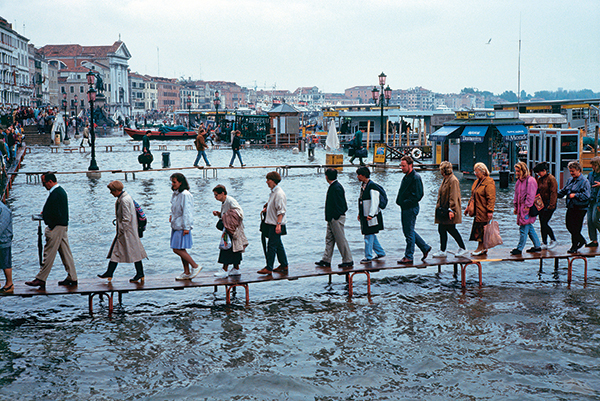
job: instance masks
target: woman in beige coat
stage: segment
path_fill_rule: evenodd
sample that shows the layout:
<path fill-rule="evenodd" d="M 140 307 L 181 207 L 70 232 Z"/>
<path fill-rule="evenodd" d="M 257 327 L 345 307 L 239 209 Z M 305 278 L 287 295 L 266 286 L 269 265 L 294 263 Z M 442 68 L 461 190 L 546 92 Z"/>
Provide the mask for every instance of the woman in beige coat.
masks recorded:
<path fill-rule="evenodd" d="M 443 161 L 440 165 L 439 169 L 443 179 L 438 192 L 438 196 L 436 205 L 435 222 L 438 226 L 438 230 L 440 237 L 440 250 L 431 256 L 441 258 L 446 257 L 446 248 L 449 234 L 454 238 L 457 243 L 459 248 L 455 253 L 456 256 L 463 256 L 467 254 L 464 242 L 460 234 L 456 228 L 456 224 L 462 223 L 460 187 L 458 179 L 453 173 L 453 168 L 451 163 L 447 161 Z"/>
<path fill-rule="evenodd" d="M 473 257 L 486 254 L 487 252 L 483 245 L 483 241 L 484 227 L 492 220 L 495 207 L 496 195 L 496 190 L 494 181 L 489 175 L 489 171 L 487 167 L 484 163 L 479 162 L 474 165 L 474 172 L 477 179 L 472 186 L 472 191 L 471 199 L 474 204 L 474 214 L 469 214 L 469 207 L 465 210 L 465 214 L 474 217 L 470 240 L 479 242 L 476 250 L 472 252 Z"/>
<path fill-rule="evenodd" d="M 118 181 L 113 181 L 107 186 L 114 197 L 117 198 L 115 203 L 116 219 L 116 234 L 107 257 L 110 261 L 106 272 L 98 277 L 111 280 L 118 263 L 135 263 L 136 275 L 128 281 L 135 283 L 144 282 L 144 274 L 142 261 L 147 255 L 139 237 L 138 228 L 137 214 L 133 200 L 130 195 L 123 190 L 124 186 L 122 182 Z"/>

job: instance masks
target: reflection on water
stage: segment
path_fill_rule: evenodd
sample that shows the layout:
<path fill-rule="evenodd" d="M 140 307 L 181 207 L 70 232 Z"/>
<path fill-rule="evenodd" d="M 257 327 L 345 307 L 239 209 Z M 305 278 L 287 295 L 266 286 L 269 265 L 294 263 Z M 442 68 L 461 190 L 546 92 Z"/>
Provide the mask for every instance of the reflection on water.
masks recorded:
<path fill-rule="evenodd" d="M 324 278 L 251 285 L 251 307 L 243 307 L 243 295 L 229 307 L 224 306 L 224 293 L 205 289 L 124 294 L 124 305 L 116 307 L 114 318 L 108 320 L 104 304 L 93 319 L 87 316 L 86 298 L 73 296 L 1 300 L 0 327 L 0 393 L 3 399 L 316 399 L 320 400 L 435 399 L 599 399 L 600 333 L 598 263 L 591 259 L 588 286 L 582 289 L 582 267 L 575 269 L 572 288 L 565 285 L 566 263 L 555 273 L 551 261 L 538 273 L 539 263 L 485 263 L 483 288 L 476 288 L 476 272 L 468 271 L 468 290 L 463 292 L 448 266 L 439 275 L 436 268 L 373 273 L 371 300 L 367 299 L 363 277 L 356 277 L 355 298 L 348 303 L 344 278 L 335 276 L 331 288 Z M 266 170 L 220 170 L 218 179 L 204 179 L 198 170 L 185 171 L 195 197 L 194 256 L 209 272 L 217 269 L 219 235 L 211 211 L 221 208 L 210 189 L 222 182 L 244 208 L 249 246 L 241 268 L 255 270 L 263 266 L 258 227 L 260 210 L 269 193 L 264 177 Z M 124 175 L 104 174 L 99 181 L 88 180 L 84 175 L 58 176 L 69 195 L 71 219 L 69 235 L 79 275 L 88 279 L 105 270 L 105 257 L 113 237 L 114 200 L 105 185 Z M 313 170 L 294 170 L 280 183 L 288 195 L 289 235 L 283 239 L 291 263 L 311 263 L 319 259 L 323 250 L 325 179 Z M 152 171 L 125 182 L 127 191 L 144 207 L 150 222 L 143 241 L 150 258 L 144 263 L 148 274 L 177 275 L 181 269 L 178 259 L 169 248 L 170 172 Z M 40 210 L 48 193 L 40 185 L 26 184 L 23 177 L 17 178 L 8 204 L 14 212 L 15 240 L 13 247 L 15 281 L 29 280 L 37 272 L 36 227 L 30 216 Z M 22 170 L 85 170 L 89 164 L 89 154 L 51 154 L 45 149 L 36 149 L 27 156 Z M 439 244 L 433 213 L 440 177 L 435 172 L 422 173 L 426 191 L 416 228 L 434 248 Z M 123 137 L 98 138 L 98 144 L 117 143 L 113 154 L 100 148 L 97 158 L 101 169 L 138 169 L 137 154 Z M 390 262 L 401 256 L 404 244 L 397 207 L 391 202 L 385 213 L 386 230 L 379 236 Z M 498 191 L 497 216 L 507 248 L 515 247 L 519 237 L 512 211 L 512 188 Z M 307 163 L 306 155 L 282 151 L 255 149 L 242 151 L 247 165 Z M 351 217 L 355 214 L 359 185 L 352 170 L 346 169 L 339 179 L 346 188 Z M 349 217 L 346 229 L 355 260 L 362 258 L 363 242 L 357 221 Z M 389 171 L 375 173 L 373 178 L 385 186 L 393 200 L 403 174 Z M 190 166 L 196 153 L 168 143 L 172 166 Z M 562 204 L 552 221 L 560 241 L 568 241 Z M 210 164 L 226 166 L 230 158 L 230 150 L 209 150 Z M 133 265 L 121 264 L 115 274 L 133 277 Z M 63 279 L 62 265 L 57 261 L 49 280 Z M 466 218 L 459 231 L 468 239 L 470 220 Z M 469 197 L 470 182 L 462 181 L 463 200 Z M 324 163 L 324 152 L 318 149 L 313 163 Z"/>

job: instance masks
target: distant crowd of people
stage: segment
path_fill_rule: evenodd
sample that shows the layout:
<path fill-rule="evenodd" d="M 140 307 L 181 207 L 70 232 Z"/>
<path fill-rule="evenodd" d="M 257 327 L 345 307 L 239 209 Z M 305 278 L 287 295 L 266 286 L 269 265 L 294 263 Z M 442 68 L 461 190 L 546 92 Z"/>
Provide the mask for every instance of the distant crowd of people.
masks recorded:
<path fill-rule="evenodd" d="M 569 162 L 568 167 L 571 176 L 563 187 L 559 189 L 555 177 L 550 174 L 548 163 L 542 162 L 533 167 L 534 178 L 524 162 L 514 165 L 516 180 L 513 199 L 513 208 L 520 234 L 518 244 L 510 253 L 520 256 L 529 237 L 533 244 L 526 252 L 536 253 L 557 246 L 557 240 L 550 223 L 559 198 L 566 197 L 566 227 L 571 235 L 571 246 L 567 253 L 577 253 L 582 246 L 597 247 L 600 228 L 600 156 L 591 160 L 593 171 L 584 178 L 580 162 Z M 438 191 L 434 222 L 438 225 L 439 250 L 432 254 L 432 258 L 445 258 L 450 253 L 458 257 L 468 257 L 468 250 L 457 227 L 465 214 L 473 218 L 469 240 L 477 242 L 477 248 L 471 252 L 474 257 L 488 252 L 484 240 L 484 233 L 494 214 L 496 202 L 496 186 L 485 163 L 474 164 L 475 180 L 472 185 L 470 198 L 466 208 L 462 209 L 459 182 L 450 163 L 444 160 L 438 168 L 443 179 Z M 68 274 L 58 285 L 75 286 L 78 280 L 67 236 L 69 213 L 67 193 L 58 183 L 55 174 L 47 173 L 42 176 L 42 183 L 49 193 L 41 215 L 46 225 L 42 267 L 34 279 L 25 284 L 44 289 L 55 258 L 59 254 Z M 143 260 L 147 255 L 140 239 L 140 208 L 125 191 L 122 181 L 112 181 L 107 187 L 115 199 L 116 234 L 107 256 L 109 262 L 107 271 L 97 276 L 111 281 L 118 263 L 133 263 L 137 272 L 130 282 L 141 284 L 144 280 Z M 287 200 L 285 192 L 279 185 L 282 179 L 275 170 L 266 174 L 266 183 L 270 191 L 269 198 L 260 212 L 261 219 L 260 230 L 265 266 L 257 272 L 266 275 L 289 273 L 289 265 L 282 239 L 287 233 Z M 245 213 L 236 199 L 229 195 L 225 186 L 217 184 L 212 191 L 221 208 L 211 213 L 218 218 L 217 227 L 220 236 L 218 261 L 223 268 L 214 275 L 221 278 L 240 275 L 242 256 L 248 244 L 244 226 Z M 186 177 L 179 172 L 170 176 L 172 192 L 170 217 L 171 233 L 170 247 L 181 260 L 183 271 L 175 280 L 191 280 L 203 269 L 187 252 L 193 245 L 194 202 Z M 364 257 L 359 262 L 366 265 L 387 255 L 376 236 L 384 229 L 383 212 L 388 203 L 386 190 L 371 179 L 369 167 L 361 166 L 355 171 L 360 186 L 357 217 L 364 240 Z M 423 183 L 419 174 L 414 170 L 412 157 L 403 156 L 400 166 L 404 174 L 395 201 L 400 208 L 402 229 L 406 244 L 403 257 L 397 264 L 415 265 L 415 245 L 422 253 L 421 261 L 426 261 L 433 247 L 414 230 L 420 210 L 419 204 L 424 195 Z M 325 201 L 325 250 L 320 260 L 314 263 L 320 268 L 331 268 L 334 249 L 336 245 L 343 259 L 338 268 L 349 269 L 355 264 L 345 234 L 346 215 L 348 210 L 344 188 L 337 179 L 338 170 L 326 169 L 325 178 L 329 185 Z M 0 290 L 0 294 L 13 293 L 11 262 L 12 221 L 10 210 L 2 203 L 0 209 L 0 262 L 7 281 Z M 587 213 L 590 242 L 586 243 L 581 230 Z M 459 248 L 454 252 L 448 252 L 448 234 L 454 239 Z M 541 241 L 534 228 L 536 218 L 540 219 Z"/>

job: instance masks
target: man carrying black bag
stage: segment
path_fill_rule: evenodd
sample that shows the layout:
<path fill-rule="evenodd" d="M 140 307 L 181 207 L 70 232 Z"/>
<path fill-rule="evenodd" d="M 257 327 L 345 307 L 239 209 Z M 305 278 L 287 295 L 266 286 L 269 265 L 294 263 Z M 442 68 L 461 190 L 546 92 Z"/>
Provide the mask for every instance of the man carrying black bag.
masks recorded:
<path fill-rule="evenodd" d="M 143 165 L 143 170 L 147 170 L 151 169 L 151 164 L 153 160 L 153 156 L 150 151 L 150 143 L 148 135 L 152 132 L 147 130 L 142 139 L 142 154 L 138 156 L 138 162 Z"/>

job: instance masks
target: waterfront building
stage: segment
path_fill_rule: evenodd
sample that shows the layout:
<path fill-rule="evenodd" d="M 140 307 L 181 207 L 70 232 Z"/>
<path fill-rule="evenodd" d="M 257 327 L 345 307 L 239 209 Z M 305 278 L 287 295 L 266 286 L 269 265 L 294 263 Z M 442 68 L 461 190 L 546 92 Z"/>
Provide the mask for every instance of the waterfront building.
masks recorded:
<path fill-rule="evenodd" d="M 305 106 L 322 105 L 324 102 L 325 98 L 324 94 L 319 91 L 318 87 L 314 86 L 312 87 L 300 87 L 296 89 L 293 93 L 296 98 L 296 102 Z"/>
<path fill-rule="evenodd" d="M 104 84 L 107 111 L 112 115 L 118 112 L 123 115 L 129 115 L 131 110 L 128 77 L 128 60 L 132 57 L 124 43 L 116 40 L 111 46 L 82 46 L 78 44 L 54 45 L 45 45 L 39 51 L 45 56 L 49 63 L 55 65 L 59 71 L 64 69 L 77 71 L 77 68 L 82 67 L 87 70 L 92 70 L 98 73 Z"/>
<path fill-rule="evenodd" d="M 89 105 L 87 97 L 88 84 L 86 75 L 89 70 L 87 68 L 79 66 L 80 67 L 66 68 L 58 70 L 58 83 L 60 94 L 57 103 L 62 111 L 61 103 L 66 94 L 67 106 L 67 113 L 70 110 L 75 111 L 75 104 L 77 101 L 77 111 L 89 109 Z M 77 96 L 77 100 L 75 100 L 75 96 Z"/>
<path fill-rule="evenodd" d="M 46 106 L 50 104 L 50 84 L 48 64 L 47 60 L 45 58 L 33 44 L 29 43 L 28 45 L 29 67 L 29 81 L 32 88 L 32 96 L 31 105 L 39 107 L 42 106 Z"/>
<path fill-rule="evenodd" d="M 160 77 L 150 77 L 156 87 L 157 101 L 156 110 L 163 112 L 173 112 L 180 109 L 181 105 L 180 100 L 180 85 L 177 81 L 177 79 Z"/>
<path fill-rule="evenodd" d="M 355 86 L 344 90 L 344 94 L 346 98 L 356 100 L 358 104 L 362 104 L 370 102 L 372 97 L 372 92 L 373 86 Z"/>
<path fill-rule="evenodd" d="M 0 61 L 2 65 L 0 76 L 0 104 L 4 107 L 14 107 L 22 105 L 29 105 L 33 92 L 29 77 L 29 55 L 28 44 L 29 40 L 12 29 L 12 24 L 0 16 Z"/>

